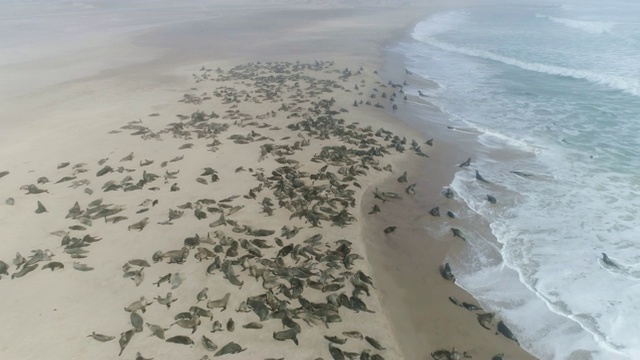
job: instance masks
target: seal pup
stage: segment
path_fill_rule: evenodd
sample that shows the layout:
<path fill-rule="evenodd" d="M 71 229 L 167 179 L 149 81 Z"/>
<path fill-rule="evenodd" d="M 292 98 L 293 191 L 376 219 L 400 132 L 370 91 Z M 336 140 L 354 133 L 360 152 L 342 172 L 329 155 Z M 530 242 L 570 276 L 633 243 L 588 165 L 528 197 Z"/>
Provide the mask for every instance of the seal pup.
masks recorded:
<path fill-rule="evenodd" d="M 93 333 L 89 335 L 86 337 L 91 337 L 96 340 L 102 342 L 107 342 L 112 340 L 115 339 L 115 336 L 110 336 L 102 334 L 98 334 L 95 332 L 91 332 Z"/>
<path fill-rule="evenodd" d="M 619 266 L 610 259 L 607 254 L 603 252 L 602 255 L 602 260 L 605 264 L 615 268 L 619 268 Z"/>

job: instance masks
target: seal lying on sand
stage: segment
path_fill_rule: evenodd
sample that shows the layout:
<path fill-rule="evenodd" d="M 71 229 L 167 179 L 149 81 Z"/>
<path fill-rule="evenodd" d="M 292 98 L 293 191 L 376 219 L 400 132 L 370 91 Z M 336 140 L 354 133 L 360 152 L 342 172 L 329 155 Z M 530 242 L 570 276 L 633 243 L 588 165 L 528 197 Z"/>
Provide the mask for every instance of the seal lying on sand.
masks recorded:
<path fill-rule="evenodd" d="M 503 321 L 499 321 L 497 327 L 498 333 L 502 334 L 506 337 L 514 341 L 518 344 L 520 344 L 519 343 L 515 336 L 509 328 L 505 325 Z"/>
<path fill-rule="evenodd" d="M 448 262 L 446 263 L 440 267 L 440 272 L 443 278 L 449 281 L 454 282 L 456 281 L 455 277 L 451 270 L 449 263 Z"/>

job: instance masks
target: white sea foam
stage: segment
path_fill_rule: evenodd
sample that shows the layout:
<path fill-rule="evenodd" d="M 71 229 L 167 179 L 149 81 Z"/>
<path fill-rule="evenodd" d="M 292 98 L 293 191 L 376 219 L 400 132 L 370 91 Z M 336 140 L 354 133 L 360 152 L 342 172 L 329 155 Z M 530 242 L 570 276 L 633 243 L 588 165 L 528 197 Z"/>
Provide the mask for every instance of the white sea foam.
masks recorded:
<path fill-rule="evenodd" d="M 456 28 L 464 23 L 468 14 L 461 11 L 451 11 L 449 12 L 438 13 L 432 16 L 429 20 L 418 23 L 415 27 L 412 34 L 413 37 L 419 40 L 425 39 L 439 34 L 447 32 Z"/>
<path fill-rule="evenodd" d="M 551 16 L 547 16 L 541 15 L 540 17 L 546 18 L 553 22 L 575 29 L 576 29 L 592 34 L 601 34 L 611 32 L 616 24 L 617 23 L 611 22 L 597 21 L 579 20 L 564 18 L 560 18 Z"/>
<path fill-rule="evenodd" d="M 526 348 L 543 359 L 640 359 L 640 304 L 640 245 L 637 240 L 640 223 L 640 141 L 637 136 L 640 131 L 640 82 L 639 69 L 625 59 L 639 50 L 630 42 L 611 42 L 608 33 L 624 31 L 613 24 L 625 23 L 626 34 L 640 34 L 640 26 L 630 24 L 625 13 L 616 19 L 614 10 L 625 6 L 624 0 L 605 9 L 610 13 L 599 18 L 592 9 L 589 14 L 600 22 L 561 24 L 560 28 L 535 18 L 529 13 L 509 9 L 510 26 L 497 25 L 495 10 L 446 13 L 430 26 L 417 26 L 412 35 L 416 41 L 397 48 L 407 56 L 412 71 L 440 83 L 438 90 L 429 92 L 430 99 L 451 116 L 453 124 L 464 122 L 481 132 L 471 167 L 460 170 L 450 185 L 456 194 L 455 198 L 467 204 L 470 212 L 461 212 L 459 219 L 476 219 L 469 214 L 478 214 L 489 222 L 497 244 L 473 231 L 474 223 L 461 226 L 469 237 L 468 251 L 446 261 L 456 264 L 458 283 L 477 297 L 486 308 L 500 312 Z M 567 8 L 549 10 L 553 19 L 568 20 Z M 609 268 L 601 261 L 601 253 L 606 253 L 620 268 Z M 492 183 L 488 185 L 474 180 L 476 168 Z M 498 205 L 487 203 L 487 192 L 498 198 Z M 589 9 L 599 8 L 599 3 L 589 2 Z M 532 176 L 514 175 L 514 169 Z M 591 27 L 577 32 L 575 26 Z"/>
<path fill-rule="evenodd" d="M 529 62 L 505 56 L 489 51 L 458 46 L 444 42 L 439 41 L 433 38 L 426 38 L 424 41 L 441 49 L 467 55 L 494 61 L 497 61 L 507 65 L 516 66 L 522 69 L 545 74 L 569 77 L 576 79 L 589 81 L 595 83 L 607 86 L 613 89 L 620 90 L 635 96 L 640 97 L 640 79 L 617 76 L 600 73 L 588 70 L 575 69 L 533 62 Z"/>

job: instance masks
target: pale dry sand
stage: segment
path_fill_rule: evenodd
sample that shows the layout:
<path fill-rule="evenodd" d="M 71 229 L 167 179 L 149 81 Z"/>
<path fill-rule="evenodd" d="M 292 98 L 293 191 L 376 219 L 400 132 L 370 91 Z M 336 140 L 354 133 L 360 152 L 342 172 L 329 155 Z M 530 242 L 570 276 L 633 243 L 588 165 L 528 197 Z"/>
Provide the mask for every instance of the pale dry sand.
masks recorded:
<path fill-rule="evenodd" d="M 0 180 L 0 226 L 2 230 L 1 259 L 10 265 L 9 274 L 0 280 L 4 330 L 0 335 L 0 354 L 6 359 L 55 359 L 117 359 L 119 334 L 131 328 L 130 314 L 123 309 L 142 296 L 153 302 L 142 315 L 146 322 L 169 328 L 166 336 L 189 335 L 197 344 L 190 346 L 168 343 L 151 336 L 148 328 L 134 336 L 121 357 L 132 360 L 139 350 L 145 357 L 158 359 L 199 358 L 215 354 L 204 349 L 199 339 L 205 334 L 220 347 L 232 340 L 248 349 L 232 357 L 237 359 L 274 358 L 300 359 L 331 358 L 325 335 L 343 337 L 342 332 L 355 330 L 378 339 L 386 349 L 378 352 L 364 340 L 350 339 L 340 347 L 349 352 L 371 351 L 390 359 L 422 359 L 437 348 L 455 346 L 481 358 L 496 348 L 523 359 L 522 351 L 497 336 L 487 336 L 467 310 L 453 308 L 445 297 L 455 293 L 461 301 L 469 298 L 459 289 L 441 279 L 436 269 L 448 246 L 425 246 L 418 232 L 400 229 L 390 237 L 402 236 L 419 247 L 410 250 L 415 259 L 407 264 L 400 250 L 379 232 L 383 223 L 366 214 L 371 201 L 368 191 L 390 176 L 392 181 L 404 166 L 412 173 L 425 164 L 427 171 L 448 174 L 449 162 L 438 158 L 440 147 L 421 146 L 432 158 L 423 158 L 410 151 L 375 158 L 380 168 L 391 163 L 394 172 L 354 166 L 368 174 L 349 178 L 337 171 L 347 163 L 330 165 L 327 170 L 337 175 L 354 204 L 333 203 L 337 212 L 343 209 L 358 220 L 343 228 L 323 219 L 321 228 L 313 228 L 280 205 L 272 189 L 255 190 L 256 199 L 242 197 L 259 185 L 258 172 L 268 178 L 281 163 L 275 161 L 279 156 L 271 153 L 261 159 L 261 144 L 294 145 L 297 140 L 310 142 L 288 157 L 297 171 L 315 174 L 324 164 L 309 161 L 325 146 L 346 144 L 335 134 L 326 139 L 302 129 L 290 130 L 285 126 L 302 119 L 291 115 L 307 113 L 322 99 L 334 99 L 335 117 L 355 124 L 354 131 L 366 134 L 386 147 L 391 139 L 373 135 L 380 127 L 422 144 L 427 138 L 389 116 L 390 101 L 379 97 L 384 90 L 389 97 L 393 89 L 372 72 L 381 66 L 380 47 L 425 15 L 429 9 L 404 7 L 353 9 L 333 2 L 285 11 L 277 6 L 251 10 L 235 7 L 223 19 L 198 30 L 202 23 L 167 29 L 182 46 L 161 43 L 162 32 L 147 34 L 125 45 L 144 43 L 165 54 L 152 62 L 107 71 L 95 76 L 51 86 L 4 101 L 0 169 L 11 172 Z M 262 249 L 263 258 L 275 260 L 275 236 L 295 245 L 319 232 L 324 237 L 313 249 L 320 254 L 337 250 L 341 238 L 352 242 L 351 251 L 364 257 L 345 270 L 343 260 L 336 261 L 337 269 L 324 282 L 345 285 L 335 293 L 352 294 L 351 275 L 358 270 L 373 275 L 376 288 L 359 296 L 374 313 L 338 310 L 343 322 L 310 326 L 303 319 L 293 319 L 302 327 L 297 347 L 292 341 L 276 342 L 271 334 L 284 329 L 279 320 L 266 320 L 261 330 L 244 329 L 241 325 L 258 320 L 256 313 L 235 312 L 243 299 L 266 292 L 261 278 L 255 281 L 239 263 L 233 267 L 243 286 L 234 286 L 217 271 L 207 276 L 206 269 L 213 260 L 197 261 L 193 248 L 184 264 L 153 263 L 153 252 L 182 249 L 184 239 L 198 234 L 226 244 L 216 229 L 238 241 L 256 239 L 245 232 L 234 232 L 232 224 L 210 228 L 221 210 L 240 227 L 276 230 L 275 234 L 264 238 L 274 248 Z M 259 75 L 278 75 L 265 68 L 243 80 L 211 81 L 218 66 L 225 71 L 245 62 L 292 61 L 314 64 L 314 60 L 335 60 L 335 64 L 300 73 L 336 83 L 313 95 L 303 86 L 299 95 L 291 78 L 279 90 L 273 102 L 261 96 L 251 79 Z M 213 309 L 213 319 L 203 317 L 196 333 L 172 325 L 174 315 L 196 305 L 206 309 L 205 302 L 197 303 L 196 296 L 205 286 L 210 301 L 231 292 L 228 310 Z M 216 137 L 221 143 L 212 151 L 213 137 L 198 138 L 193 127 L 189 138 L 172 136 L 187 123 L 175 115 L 191 116 L 197 110 L 222 116 L 211 121 L 230 126 Z M 23 277 L 11 280 L 10 275 L 18 270 L 11 262 L 17 251 L 27 258 L 35 249 L 49 249 L 66 268 L 53 272 L 39 268 Z M 108 217 L 127 216 L 125 220 L 110 224 L 97 216 L 85 230 L 69 230 L 69 226 L 80 225 L 79 219 L 64 218 L 77 200 L 83 212 L 94 199 L 124 210 Z M 81 238 L 87 234 L 103 239 L 90 245 L 85 259 L 72 259 L 61 245 L 62 237 L 50 234 L 58 230 L 70 231 L 70 237 Z M 201 199 L 214 199 L 218 203 L 201 206 L 208 218 L 199 221 L 190 208 L 170 225 L 157 224 L 168 219 L 169 209 Z M 123 275 L 122 266 L 132 259 L 146 259 L 150 264 L 139 287 Z M 146 171 L 160 177 L 134 191 L 103 191 L 104 184 L 111 180 L 125 186 L 137 183 Z M 384 221 L 402 222 L 408 207 L 394 203 L 383 206 Z M 443 175 L 417 187 L 436 198 L 448 175 Z M 151 284 L 168 273 L 179 273 L 183 281 L 178 287 Z M 328 293 L 305 286 L 303 296 L 313 302 L 325 302 Z M 235 321 L 235 331 L 210 332 L 213 320 L 225 325 L 230 317 Z M 234 87 L 239 103 L 227 102 L 220 95 L 223 86 Z M 170 292 L 177 301 L 169 309 L 152 299 Z M 283 225 L 301 227 L 300 234 L 286 240 L 280 232 Z M 239 194 L 229 205 L 244 207 L 229 216 L 232 209 L 220 207 L 220 200 Z M 266 197 L 273 199 L 274 216 L 266 216 L 260 203 Z M 103 344 L 87 337 L 93 331 L 116 337 Z M 26 195 L 21 186 L 32 183 L 49 192 Z M 127 228 L 148 216 L 150 222 L 141 232 Z M 300 302 L 275 292 L 280 300 L 289 300 L 288 309 L 301 308 Z M 363 71 L 346 80 L 339 79 L 345 67 L 355 73 L 361 65 Z M 200 175 L 207 166 L 216 170 L 219 181 Z M 85 272 L 73 269 L 75 260 L 96 269 Z M 282 103 L 298 102 L 301 109 L 280 110 Z M 303 179 L 306 185 L 327 185 L 329 180 Z M 38 199 L 48 208 L 45 214 L 34 213 Z M 116 171 L 98 177 L 97 172 L 108 164 Z M 418 273 L 422 282 L 403 277 L 428 268 L 432 271 Z M 438 299 L 420 298 L 433 293 L 432 289 L 443 289 Z M 246 144 L 238 144 L 228 137 L 236 134 L 245 137 Z M 155 136 L 130 134 L 147 127 Z M 179 102 L 187 93 L 202 102 Z M 268 266 L 254 258 L 248 263 L 262 269 Z M 372 105 L 352 106 L 354 100 L 372 101 Z M 317 263 L 302 256 L 297 265 Z M 161 133 L 171 123 L 182 123 L 169 132 Z M 48 177 L 50 183 L 36 184 L 40 176 Z M 315 272 L 328 267 L 323 263 L 310 268 Z M 388 209 L 395 206 L 394 218 L 386 218 Z M 296 266 L 295 260 L 286 256 L 286 266 Z M 426 220 L 422 213 L 408 223 Z M 290 283 L 279 277 L 276 281 L 290 288 Z M 323 197 L 337 196 L 323 188 Z M 77 178 L 56 184 L 67 175 Z M 144 203 L 147 199 L 159 201 L 155 206 Z M 3 203 L 12 196 L 15 206 Z M 200 50 L 194 43 L 208 41 Z M 132 161 L 120 161 L 132 152 Z M 392 272 L 394 267 L 403 268 L 400 274 Z M 219 255 L 224 260 L 228 244 Z M 207 185 L 194 180 L 206 177 Z M 239 246 L 239 257 L 248 251 Z M 417 250 L 430 254 L 425 260 Z M 277 16 L 282 22 L 265 21 Z M 379 101 L 386 109 L 373 107 Z M 193 148 L 179 149 L 188 142 Z M 181 190 L 170 191 L 175 183 Z"/>

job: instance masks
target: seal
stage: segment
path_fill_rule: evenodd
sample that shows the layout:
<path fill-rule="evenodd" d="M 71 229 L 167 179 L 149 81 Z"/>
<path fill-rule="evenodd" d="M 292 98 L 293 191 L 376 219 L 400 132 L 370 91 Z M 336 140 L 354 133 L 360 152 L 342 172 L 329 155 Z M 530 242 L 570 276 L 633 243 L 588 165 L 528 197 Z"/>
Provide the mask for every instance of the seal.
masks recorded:
<path fill-rule="evenodd" d="M 246 348 L 243 349 L 240 345 L 234 342 L 230 342 L 225 345 L 217 352 L 214 355 L 215 357 L 228 354 L 236 354 L 242 352 L 246 350 Z"/>
<path fill-rule="evenodd" d="M 136 332 L 142 332 L 143 330 L 143 326 L 144 322 L 142 316 L 140 315 L 136 312 L 131 312 L 130 315 L 130 321 Z"/>
<path fill-rule="evenodd" d="M 395 226 L 390 226 L 386 228 L 385 227 L 384 232 L 385 234 L 389 234 L 395 231 L 398 228 Z"/>
<path fill-rule="evenodd" d="M 48 263 L 41 268 L 42 270 L 49 269 L 52 271 L 59 269 L 63 269 L 64 267 L 64 265 L 62 263 L 54 261 Z"/>
<path fill-rule="evenodd" d="M 36 210 L 35 211 L 36 214 L 40 214 L 46 212 L 48 212 L 44 205 L 39 201 L 37 201 L 37 206 L 38 206 Z"/>
<path fill-rule="evenodd" d="M 188 336 L 178 335 L 165 340 L 167 342 L 179 344 L 188 345 L 193 345 L 194 341 L 189 337 Z"/>
<path fill-rule="evenodd" d="M 102 342 L 107 342 L 112 340 L 115 339 L 115 336 L 111 336 L 100 334 L 98 334 L 94 332 L 86 337 L 91 337 L 96 340 Z"/>
<path fill-rule="evenodd" d="M 32 265 L 23 267 L 20 271 L 11 275 L 11 279 L 23 277 L 25 275 L 34 270 L 38 267 L 38 264 L 34 264 Z"/>
<path fill-rule="evenodd" d="M 121 348 L 120 352 L 118 356 L 121 356 L 124 350 L 128 344 L 135 333 L 135 329 L 130 329 L 125 332 L 121 333 L 119 341 L 120 348 Z"/>
<path fill-rule="evenodd" d="M 489 181 L 488 181 L 481 176 L 478 170 L 476 170 L 476 176 L 475 174 L 476 179 L 480 181 L 485 183 L 489 183 Z"/>
<path fill-rule="evenodd" d="M 205 287 L 198 293 L 196 297 L 198 303 L 199 302 L 208 299 L 208 295 L 207 294 L 208 289 L 209 288 Z"/>
<path fill-rule="evenodd" d="M 0 275 L 5 275 L 9 275 L 8 272 L 9 265 L 3 261 L 0 260 Z M 0 277 L 1 280 L 1 276 Z"/>
<path fill-rule="evenodd" d="M 448 262 L 440 266 L 440 270 L 441 276 L 445 279 L 449 281 L 454 282 L 456 281 L 455 277 L 451 270 L 449 263 Z"/>
<path fill-rule="evenodd" d="M 212 352 L 217 350 L 218 348 L 218 346 L 211 340 L 205 336 L 203 335 L 201 339 L 202 344 L 205 349 Z"/>
<path fill-rule="evenodd" d="M 161 326 L 153 324 L 147 323 L 146 324 L 147 326 L 151 332 L 153 336 L 155 336 L 159 338 L 160 339 L 165 340 L 165 331 L 170 330 L 168 329 L 162 328 Z"/>
<path fill-rule="evenodd" d="M 229 299 L 231 294 L 230 293 L 226 293 L 223 298 L 216 300 L 212 300 L 207 302 L 207 308 L 212 309 L 217 308 L 221 308 L 221 312 L 225 310 L 226 310 Z"/>
<path fill-rule="evenodd" d="M 297 338 L 298 331 L 293 328 L 291 328 L 286 330 L 275 332 L 273 334 L 273 338 L 279 341 L 292 340 L 298 347 L 299 343 L 299 342 Z"/>
<path fill-rule="evenodd" d="M 402 175 L 396 180 L 401 183 L 405 183 L 409 182 L 407 180 L 407 171 L 404 171 Z"/>
<path fill-rule="evenodd" d="M 479 314 L 477 315 L 477 319 L 481 326 L 485 328 L 490 330 L 490 327 L 492 323 L 495 313 L 487 313 L 483 314 Z"/>
<path fill-rule="evenodd" d="M 606 253 L 603 252 L 602 255 L 602 260 L 605 264 L 615 268 L 619 268 L 619 266 L 615 263 L 608 257 Z"/>
<path fill-rule="evenodd" d="M 437 207 L 432 208 L 429 212 L 430 215 L 435 217 L 439 217 L 440 215 L 439 206 L 435 206 Z"/>
<path fill-rule="evenodd" d="M 381 351 L 384 350 L 385 350 L 385 348 L 381 346 L 381 344 L 375 339 L 371 337 L 367 336 L 365 336 L 365 340 L 372 346 L 376 349 Z"/>
<path fill-rule="evenodd" d="M 451 228 L 452 232 L 454 237 L 458 237 L 462 239 L 464 241 L 466 241 L 466 239 L 464 235 L 461 230 L 460 230 L 456 228 Z"/>
<path fill-rule="evenodd" d="M 487 195 L 487 199 L 491 204 L 495 204 L 497 203 L 497 199 L 493 196 L 491 195 Z"/>
<path fill-rule="evenodd" d="M 514 341 L 518 344 L 520 344 L 519 343 L 515 336 L 509 328 L 505 325 L 503 321 L 499 321 L 497 327 L 498 333 L 502 334 L 506 337 Z"/>

